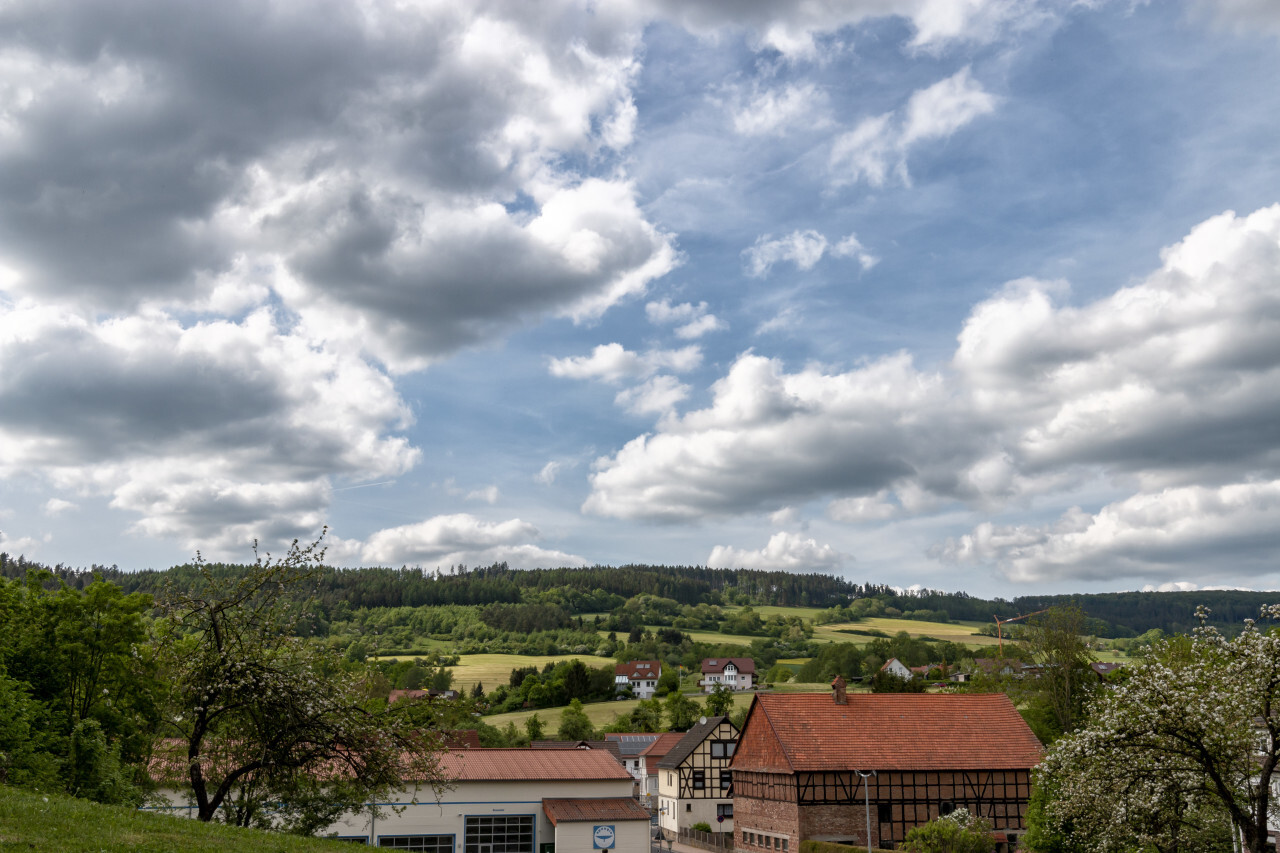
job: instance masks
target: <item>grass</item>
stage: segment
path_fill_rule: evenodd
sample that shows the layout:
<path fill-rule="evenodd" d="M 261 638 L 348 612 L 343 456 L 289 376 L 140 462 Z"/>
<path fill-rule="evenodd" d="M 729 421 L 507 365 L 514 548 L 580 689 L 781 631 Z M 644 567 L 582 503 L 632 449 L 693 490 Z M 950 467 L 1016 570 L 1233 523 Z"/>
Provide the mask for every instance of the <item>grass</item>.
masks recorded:
<path fill-rule="evenodd" d="M 324 851 L 351 851 L 350 844 L 239 828 L 141 811 L 126 807 L 108 806 L 60 796 L 34 794 L 0 786 L 0 851 L 45 851 L 61 853 L 228 853 L 250 850 L 260 853 L 320 853 Z"/>
<path fill-rule="evenodd" d="M 474 654 L 460 656 L 458 665 L 450 668 L 454 675 L 453 687 L 459 691 L 472 689 L 477 682 L 481 683 L 487 692 L 502 684 L 508 684 L 511 670 L 522 667 L 535 666 L 540 670 L 548 663 L 580 659 L 588 668 L 613 667 L 615 663 L 614 659 L 588 655 L 553 655 Z M 384 656 L 379 660 L 412 660 L 416 655 Z"/>
<path fill-rule="evenodd" d="M 874 637 L 844 632 L 852 630 L 868 631 L 877 630 L 891 636 L 904 630 L 913 637 L 926 637 L 958 643 L 973 648 L 997 645 L 997 638 L 978 635 L 973 633 L 986 624 L 979 622 L 959 622 L 945 623 L 877 617 L 870 617 L 857 622 L 815 626 L 814 640 L 831 642 L 852 642 L 862 645 L 869 643 Z"/>
<path fill-rule="evenodd" d="M 499 728 L 504 728 L 508 722 L 514 722 L 517 728 L 523 730 L 525 720 L 537 713 L 542 721 L 546 739 L 554 739 L 563 709 L 562 707 L 540 709 L 535 711 L 522 711 L 488 716 L 484 717 L 484 722 Z M 584 704 L 582 709 L 597 729 L 611 724 L 618 714 L 629 714 L 641 701 L 632 699 Z M 748 706 L 753 694 L 749 693 L 738 693 L 733 696 L 735 710 Z M 690 696 L 696 701 L 700 701 L 700 696 Z M 829 686 L 824 685 L 824 689 L 830 690 Z"/>

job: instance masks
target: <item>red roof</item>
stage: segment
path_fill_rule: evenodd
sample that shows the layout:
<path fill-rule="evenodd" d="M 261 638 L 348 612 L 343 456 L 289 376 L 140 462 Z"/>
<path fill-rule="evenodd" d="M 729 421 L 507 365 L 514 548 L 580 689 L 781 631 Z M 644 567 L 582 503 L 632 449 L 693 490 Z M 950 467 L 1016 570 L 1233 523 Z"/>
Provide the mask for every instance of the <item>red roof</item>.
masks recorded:
<path fill-rule="evenodd" d="M 835 704 L 831 694 L 758 694 L 752 704 L 732 766 L 736 769 L 753 769 L 775 764 L 753 747 L 766 732 L 750 730 L 765 726 L 781 747 L 781 758 L 787 766 L 769 769 L 804 771 L 864 769 L 897 770 L 1029 769 L 1041 761 L 1042 746 L 1005 694 L 848 694 L 846 706 Z"/>
<path fill-rule="evenodd" d="M 543 799 L 543 810 L 554 827 L 561 822 L 584 822 L 601 820 L 616 821 L 650 821 L 650 813 L 631 797 L 584 799 Z"/>
<path fill-rule="evenodd" d="M 640 754 L 646 757 L 646 766 L 656 767 L 656 762 L 665 756 L 684 736 L 684 732 L 669 732 L 662 734 Z"/>
<path fill-rule="evenodd" d="M 702 660 L 701 673 L 722 673 L 727 665 L 731 663 L 736 667 L 739 672 L 753 674 L 755 670 L 754 660 L 750 658 L 714 658 Z"/>
<path fill-rule="evenodd" d="M 631 780 L 631 776 L 608 751 L 585 749 L 482 749 L 451 752 L 440 755 L 441 767 L 447 777 L 461 781 L 512 781 Z"/>
<path fill-rule="evenodd" d="M 631 680 L 657 679 L 661 671 L 661 662 L 656 660 L 643 660 L 639 661 L 630 661 L 624 664 L 615 665 L 615 676 L 621 676 L 625 675 Z"/>

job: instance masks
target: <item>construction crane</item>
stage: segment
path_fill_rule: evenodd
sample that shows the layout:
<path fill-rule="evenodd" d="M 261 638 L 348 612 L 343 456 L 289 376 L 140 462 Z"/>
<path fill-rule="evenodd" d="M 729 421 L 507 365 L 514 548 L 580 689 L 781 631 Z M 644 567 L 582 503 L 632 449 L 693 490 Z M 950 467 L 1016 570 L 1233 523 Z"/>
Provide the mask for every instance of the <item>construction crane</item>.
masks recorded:
<path fill-rule="evenodd" d="M 1047 608 L 1042 610 L 1002 620 L 996 615 L 992 616 L 996 622 L 999 641 L 999 655 L 1003 659 L 1003 644 L 1002 625 L 1022 620 L 1047 612 Z"/>

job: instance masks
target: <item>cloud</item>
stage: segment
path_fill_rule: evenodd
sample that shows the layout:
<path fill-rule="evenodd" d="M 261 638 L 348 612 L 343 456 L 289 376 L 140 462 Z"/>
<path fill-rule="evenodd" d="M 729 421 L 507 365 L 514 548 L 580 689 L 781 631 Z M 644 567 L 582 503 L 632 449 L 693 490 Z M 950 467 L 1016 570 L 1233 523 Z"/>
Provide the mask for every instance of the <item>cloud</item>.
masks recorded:
<path fill-rule="evenodd" d="M 1270 496 L 1280 471 L 1276 426 L 1280 421 L 1280 204 L 1241 217 L 1229 212 L 1201 222 L 1180 242 L 1164 250 L 1160 267 L 1145 278 L 1080 307 L 1057 304 L 1067 294 L 1063 284 L 1018 280 L 975 307 L 964 323 L 952 361 L 939 371 L 919 371 L 905 352 L 841 371 L 812 364 L 790 373 L 781 362 L 746 352 L 713 387 L 708 406 L 671 419 L 596 461 L 583 511 L 609 516 L 687 523 L 830 498 L 829 517 L 852 524 L 931 513 L 957 503 L 990 512 L 1091 483 L 1126 494 L 1095 516 L 1072 512 L 1050 527 L 991 525 L 934 552 L 940 557 L 999 562 L 1015 580 L 1044 579 L 1052 572 L 1093 579 L 1129 573 L 1149 578 L 1186 563 L 1179 550 L 1206 561 L 1215 547 L 1267 557 L 1275 552 L 1271 529 L 1280 529 L 1280 509 Z M 1106 540 L 1133 553 L 1106 551 Z M 1196 507 L 1175 524 L 1178 508 Z M 1156 535 L 1163 525 L 1179 537 Z"/>
<path fill-rule="evenodd" d="M 763 549 L 757 550 L 738 549 L 730 546 L 715 546 L 707 560 L 707 566 L 714 568 L 747 568 L 765 571 L 790 571 L 829 572 L 838 570 L 849 558 L 826 545 L 821 545 L 812 539 L 781 531 L 773 535 Z"/>
<path fill-rule="evenodd" d="M 138 517 L 132 530 L 217 554 L 240 550 L 256 537 L 268 542 L 313 534 L 322 524 L 332 482 L 394 477 L 413 467 L 421 454 L 396 432 L 408 427 L 412 417 L 387 378 L 357 358 L 330 352 L 279 328 L 270 314 L 260 310 L 239 323 L 214 321 L 187 326 L 162 313 L 98 322 L 59 309 L 29 305 L 0 311 L 0 441 L 0 476 L 36 475 L 58 488 L 111 496 L 111 506 Z"/>
<path fill-rule="evenodd" d="M 7 554 L 21 556 L 34 552 L 40 545 L 39 540 L 29 537 L 21 537 L 13 538 L 0 531 L 0 551 Z"/>
<path fill-rule="evenodd" d="M 652 378 L 641 385 L 619 392 L 615 399 L 616 404 L 633 414 L 663 414 L 673 410 L 676 405 L 688 397 L 690 388 L 668 374 Z"/>
<path fill-rule="evenodd" d="M 465 500 L 470 501 L 478 501 L 487 503 L 491 505 L 496 503 L 500 496 L 500 489 L 495 485 L 489 485 L 489 486 L 469 491 L 465 496 Z"/>
<path fill-rule="evenodd" d="M 1280 8 L 1270 0 L 1196 0 L 1194 7 L 1213 18 L 1216 23 L 1242 33 L 1254 34 L 1264 32 L 1274 35 L 1280 35 Z"/>
<path fill-rule="evenodd" d="M 922 143 L 948 137 L 975 119 L 994 111 L 998 101 L 970 76 L 970 68 L 966 66 L 954 75 L 913 93 L 904 109 L 865 119 L 854 129 L 838 137 L 833 144 L 829 164 L 837 183 L 851 183 L 864 180 L 876 187 L 883 186 L 891 174 L 908 185 L 910 181 L 906 163 L 911 149 Z"/>
<path fill-rule="evenodd" d="M 932 552 L 945 561 L 994 563 L 1011 580 L 1021 582 L 1065 579 L 1100 580 L 1118 577 L 1146 577 L 1173 581 L 1193 567 L 1203 576 L 1213 577 L 1216 565 L 1228 561 L 1237 571 L 1242 562 L 1270 569 L 1275 548 L 1280 547 L 1280 479 L 1262 483 L 1239 483 L 1216 488 L 1189 486 L 1133 496 L 1106 506 L 1093 515 L 1074 507 L 1051 525 L 1000 526 L 985 522 L 971 533 L 945 542 Z"/>
<path fill-rule="evenodd" d="M 57 498 L 50 498 L 44 505 L 44 511 L 46 515 L 55 516 L 71 510 L 75 510 L 79 508 L 76 503 Z"/>
<path fill-rule="evenodd" d="M 660 325 L 677 324 L 676 333 L 677 337 L 687 340 L 696 339 L 712 331 L 727 329 L 727 324 L 712 314 L 707 313 L 707 302 L 701 302 L 696 306 L 690 303 L 672 305 L 665 299 L 660 302 L 651 302 L 646 305 L 646 314 L 650 322 Z"/>
<path fill-rule="evenodd" d="M 790 261 L 803 271 L 811 270 L 826 252 L 828 245 L 826 238 L 818 232 L 811 230 L 793 232 L 781 238 L 775 239 L 770 235 L 760 236 L 754 245 L 743 252 L 747 265 L 748 274 L 754 277 L 765 277 L 774 265 L 783 261 Z"/>
<path fill-rule="evenodd" d="M 806 131 L 829 123 L 830 119 L 825 116 L 826 97 L 813 83 L 790 84 L 777 89 L 755 90 L 749 97 L 738 94 L 735 105 L 731 107 L 733 128 L 737 133 L 749 136 L 774 135 L 784 135 L 796 125 L 802 123 Z"/>
<path fill-rule="evenodd" d="M 627 350 L 621 344 L 611 343 L 595 347 L 590 356 L 573 356 L 560 359 L 552 358 L 549 368 L 551 375 L 562 378 L 579 379 L 592 379 L 613 383 L 648 378 L 661 369 L 670 369 L 681 373 L 695 368 L 701 363 L 701 350 L 694 345 L 676 350 L 652 350 L 642 354 Z"/>
<path fill-rule="evenodd" d="M 855 234 L 851 233 L 834 246 L 830 253 L 837 257 L 856 258 L 864 272 L 879 263 L 879 258 L 867 252 Z"/>
<path fill-rule="evenodd" d="M 544 485 L 550 485 L 554 483 L 562 466 L 558 461 L 548 461 L 535 477 L 536 481 Z"/>
<path fill-rule="evenodd" d="M 531 568 L 587 565 L 587 561 L 573 555 L 541 548 L 531 543 L 541 535 L 536 527 L 519 519 L 496 522 L 485 521 L 467 513 L 438 516 L 413 524 L 378 531 L 367 538 L 359 552 L 364 564 L 385 565 L 483 565 L 505 561 L 517 568 Z"/>
<path fill-rule="evenodd" d="M 110 4 L 87 13 L 74 3 L 23 3 L 6 6 L 0 60 L 7 110 L 0 159 L 0 266 L 11 270 L 10 293 L 118 313 L 154 306 L 260 304 L 272 294 L 301 317 L 311 338 L 361 349 L 396 370 L 415 369 L 543 316 L 590 320 L 671 269 L 677 260 L 669 238 L 647 221 L 625 174 L 613 168 L 615 151 L 629 144 L 637 110 L 630 94 L 642 30 L 639 22 L 605 11 L 582 17 L 573 4 L 551 4 L 534 12 L 522 4 L 493 4 L 482 10 L 375 2 L 318 13 L 304 6 L 189 8 L 160 4 Z"/>

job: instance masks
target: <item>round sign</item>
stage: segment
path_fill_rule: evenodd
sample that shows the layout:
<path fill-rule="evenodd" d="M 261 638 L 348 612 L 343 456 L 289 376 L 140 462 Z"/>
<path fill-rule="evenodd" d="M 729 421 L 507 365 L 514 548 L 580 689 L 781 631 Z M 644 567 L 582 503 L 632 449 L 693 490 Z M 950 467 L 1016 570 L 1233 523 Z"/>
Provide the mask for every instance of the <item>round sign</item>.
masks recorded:
<path fill-rule="evenodd" d="M 614 845 L 615 837 L 614 825 L 595 825 L 593 831 L 594 849 L 612 849 Z"/>
<path fill-rule="evenodd" d="M 723 823 L 725 819 L 725 815 L 718 815 L 717 818 L 717 822 L 722 823 Z"/>

